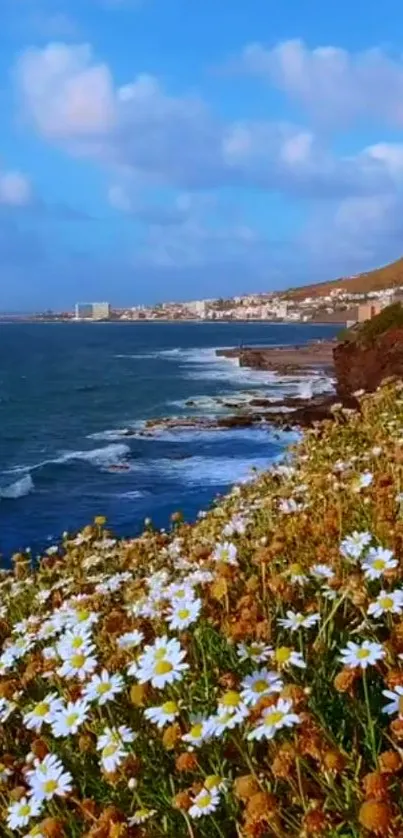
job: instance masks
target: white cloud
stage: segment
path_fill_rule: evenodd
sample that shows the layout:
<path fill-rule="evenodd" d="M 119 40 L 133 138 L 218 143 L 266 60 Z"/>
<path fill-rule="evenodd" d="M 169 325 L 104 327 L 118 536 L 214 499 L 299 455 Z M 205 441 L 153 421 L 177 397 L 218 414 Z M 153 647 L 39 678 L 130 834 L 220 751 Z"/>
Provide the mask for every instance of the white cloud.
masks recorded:
<path fill-rule="evenodd" d="M 20 56 L 17 66 L 17 75 L 19 88 L 27 115 L 41 134 L 49 138 L 76 139 L 106 134 L 113 126 L 115 118 L 115 104 L 112 78 L 108 66 L 93 60 L 91 48 L 87 45 L 71 46 L 61 43 L 52 43 L 42 50 L 38 49 L 30 49 Z"/>
<path fill-rule="evenodd" d="M 403 126 L 403 57 L 392 58 L 378 47 L 353 54 L 342 48 L 327 46 L 311 49 L 300 39 L 283 41 L 272 48 L 265 48 L 261 43 L 253 43 L 246 46 L 233 68 L 261 78 L 284 91 L 312 112 L 318 120 L 332 123 L 339 127 L 342 122 L 364 118 L 377 122 L 381 119 L 390 125 Z"/>
<path fill-rule="evenodd" d="M 4 205 L 16 207 L 21 207 L 29 205 L 32 199 L 32 188 L 28 179 L 21 173 L 17 171 L 0 171 L 0 205 Z"/>

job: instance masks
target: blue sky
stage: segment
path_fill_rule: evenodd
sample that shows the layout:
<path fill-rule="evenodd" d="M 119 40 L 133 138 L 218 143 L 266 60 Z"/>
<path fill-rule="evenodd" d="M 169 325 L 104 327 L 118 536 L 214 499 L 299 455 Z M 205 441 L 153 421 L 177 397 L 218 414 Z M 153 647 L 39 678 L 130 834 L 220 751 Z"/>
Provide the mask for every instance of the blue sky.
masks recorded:
<path fill-rule="evenodd" d="M 285 0 L 280 4 L 265 0 L 66 0 L 3 0 L 0 36 L 0 310 L 71 308 L 76 300 L 104 298 L 119 306 L 169 299 L 191 299 L 276 289 L 363 271 L 403 255 L 403 8 L 396 0 L 348 2 Z"/>

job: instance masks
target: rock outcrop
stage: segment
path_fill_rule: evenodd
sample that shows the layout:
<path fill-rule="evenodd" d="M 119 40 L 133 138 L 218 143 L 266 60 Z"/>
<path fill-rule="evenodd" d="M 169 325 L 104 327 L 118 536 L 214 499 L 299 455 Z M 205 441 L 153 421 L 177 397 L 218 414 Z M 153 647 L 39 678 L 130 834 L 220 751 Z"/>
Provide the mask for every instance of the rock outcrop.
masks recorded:
<path fill-rule="evenodd" d="M 378 316 L 346 333 L 346 339 L 340 342 L 333 350 L 337 393 L 339 400 L 344 403 L 360 390 L 371 392 L 375 391 L 386 378 L 392 377 L 403 378 L 403 309 L 400 304 L 385 308 Z"/>

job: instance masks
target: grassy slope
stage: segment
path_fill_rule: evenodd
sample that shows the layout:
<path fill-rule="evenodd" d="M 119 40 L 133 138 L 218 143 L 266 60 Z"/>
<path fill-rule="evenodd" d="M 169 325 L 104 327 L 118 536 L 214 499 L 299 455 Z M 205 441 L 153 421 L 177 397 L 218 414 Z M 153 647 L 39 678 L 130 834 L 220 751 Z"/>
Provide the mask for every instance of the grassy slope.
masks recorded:
<path fill-rule="evenodd" d="M 15 576 L 5 574 L 1 588 L 4 608 L 0 627 L 6 648 L 21 632 L 26 639 L 28 627 L 20 621 L 31 617 L 32 645 L 0 677 L 1 712 L 6 718 L 1 734 L 5 772 L 0 817 L 28 785 L 24 760 L 42 759 L 47 752 L 57 753 L 72 776 L 73 791 L 42 806 L 40 835 L 103 838 L 139 836 L 180 838 L 320 835 L 349 838 L 373 834 L 401 836 L 403 827 L 399 748 L 403 724 L 398 718 L 399 696 L 393 716 L 384 714 L 382 690 L 403 686 L 403 631 L 402 608 L 376 619 L 367 612 L 382 590 L 400 589 L 403 577 L 403 517 L 400 499 L 403 477 L 403 401 L 401 389 L 391 385 L 362 401 L 362 415 L 353 414 L 304 436 L 291 471 L 267 474 L 235 490 L 193 527 L 176 523 L 170 536 L 149 530 L 138 540 L 110 542 L 100 520 L 76 538 L 66 539 L 62 550 L 44 558 L 37 573 L 31 570 L 24 555 L 14 558 Z M 57 739 L 48 723 L 37 732 L 28 729 L 21 718 L 51 690 L 74 701 L 83 692 L 83 682 L 57 674 L 61 659 L 44 658 L 41 650 L 56 640 L 38 640 L 35 632 L 67 599 L 76 612 L 76 626 L 92 613 L 98 618 L 90 629 L 97 666 L 124 678 L 121 691 L 105 705 L 92 704 L 78 733 Z M 248 738 L 278 699 L 277 692 L 249 706 L 249 716 L 232 727 L 231 716 L 248 675 L 265 666 L 283 680 L 282 698 L 288 701 L 299 722 L 260 740 Z M 178 638 L 189 666 L 181 679 L 160 689 L 126 672 L 146 644 L 165 635 Z M 355 531 L 368 531 L 373 548 L 383 546 L 393 551 L 392 568 L 370 581 L 360 558 L 346 558 L 339 549 L 343 539 Z M 186 630 L 169 628 L 172 594 L 169 583 L 185 579 L 201 600 L 201 616 Z M 128 726 L 138 735 L 133 744 L 121 744 L 120 762 L 112 774 L 101 767 L 104 755 L 97 739 L 106 727 Z M 348 642 L 378 642 L 383 658 L 365 670 L 344 667 L 339 657 Z M 229 729 L 192 746 L 182 736 L 200 733 L 194 718 L 217 719 L 217 712 L 229 720 Z M 176 701 L 178 714 L 162 730 L 145 718 L 145 708 Z M 319 623 L 294 631 L 279 624 L 288 609 L 306 615 L 319 614 Z M 236 565 L 213 559 L 216 546 L 230 540 L 237 548 Z M 123 650 L 117 641 L 123 633 L 136 629 L 145 634 L 140 649 Z M 257 663 L 238 654 L 238 644 L 262 643 L 264 661 Z M 211 793 L 215 811 L 196 819 L 192 803 L 200 792 L 202 800 Z M 229 535 L 224 529 L 229 521 L 246 524 L 246 532 Z M 198 585 L 192 572 L 211 570 L 211 580 Z M 333 574 L 329 584 L 312 569 L 319 564 Z M 305 668 L 290 664 L 291 648 L 301 654 Z M 140 820 L 139 809 L 144 810 L 141 826 L 127 819 Z M 210 791 L 219 782 L 219 793 Z"/>

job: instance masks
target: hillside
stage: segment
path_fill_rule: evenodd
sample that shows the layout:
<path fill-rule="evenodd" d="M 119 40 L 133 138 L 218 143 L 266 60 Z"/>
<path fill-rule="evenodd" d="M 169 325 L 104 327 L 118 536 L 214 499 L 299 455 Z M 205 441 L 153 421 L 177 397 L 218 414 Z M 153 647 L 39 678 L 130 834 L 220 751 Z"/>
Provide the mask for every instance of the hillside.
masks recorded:
<path fill-rule="evenodd" d="M 286 294 L 289 299 L 298 300 L 305 298 L 308 296 L 315 297 L 325 296 L 331 291 L 336 288 L 342 288 L 352 293 L 362 293 L 381 290 L 385 288 L 403 286 L 403 257 L 397 260 L 380 268 L 351 277 L 341 278 L 327 282 L 312 285 L 304 286 L 300 288 L 292 289 Z"/>

